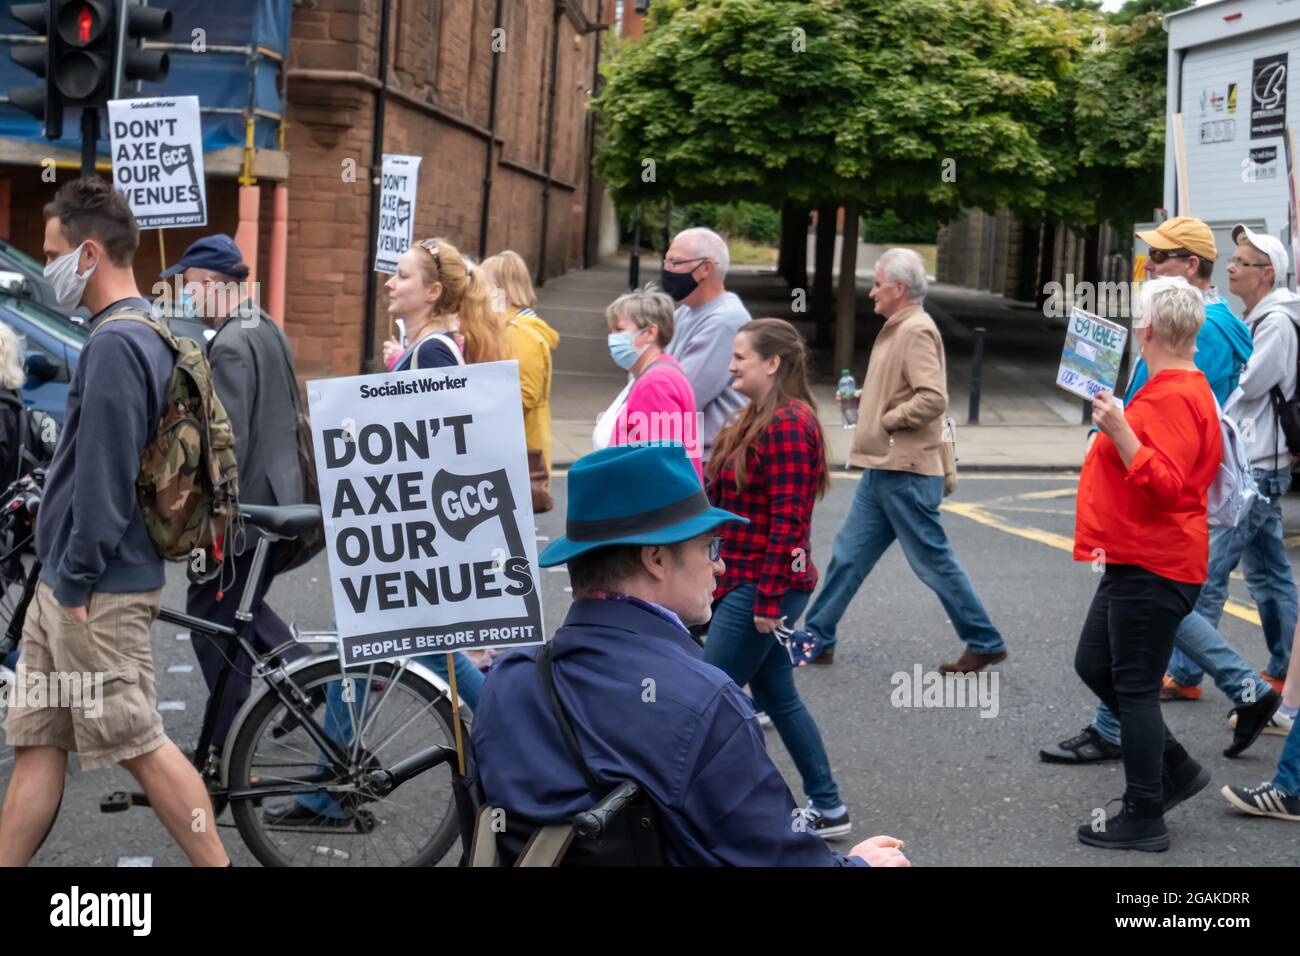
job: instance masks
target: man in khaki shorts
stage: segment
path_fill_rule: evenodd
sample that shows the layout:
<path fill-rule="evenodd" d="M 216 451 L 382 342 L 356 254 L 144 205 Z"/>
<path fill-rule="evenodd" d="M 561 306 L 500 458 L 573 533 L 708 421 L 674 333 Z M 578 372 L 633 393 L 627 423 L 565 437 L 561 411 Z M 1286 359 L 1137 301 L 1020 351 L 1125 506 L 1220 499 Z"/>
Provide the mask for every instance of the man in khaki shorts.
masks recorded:
<path fill-rule="evenodd" d="M 68 392 L 65 426 L 48 472 L 37 525 L 36 545 L 42 577 L 24 623 L 17 682 L 5 726 L 6 739 L 16 749 L 13 771 L 0 816 L 0 866 L 26 865 L 51 830 L 59 808 L 69 752 L 78 752 L 82 770 L 121 764 L 137 779 L 162 823 L 195 865 L 230 865 L 216 830 L 211 803 L 199 774 L 167 737 L 156 705 L 150 626 L 158 612 L 165 569 L 146 528 L 135 493 L 140 452 L 154 436 L 173 364 L 172 352 L 154 330 L 138 322 L 102 322 L 115 310 L 151 308 L 137 290 L 131 262 L 139 241 L 139 228 L 124 198 L 105 181 L 93 176 L 68 182 L 44 209 L 47 273 L 61 306 L 70 310 L 84 304 L 95 313 Z"/>

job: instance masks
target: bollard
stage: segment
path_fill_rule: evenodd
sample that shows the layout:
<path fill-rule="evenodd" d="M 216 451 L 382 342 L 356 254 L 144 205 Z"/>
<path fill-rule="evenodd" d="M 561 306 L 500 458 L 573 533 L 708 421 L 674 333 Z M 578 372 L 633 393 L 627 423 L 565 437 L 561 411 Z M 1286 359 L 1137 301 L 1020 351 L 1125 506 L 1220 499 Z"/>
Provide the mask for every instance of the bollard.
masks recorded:
<path fill-rule="evenodd" d="M 634 228 L 633 243 L 629 263 L 629 290 L 636 290 L 639 286 L 639 265 L 641 237 L 641 208 L 638 204 L 636 212 L 636 219 Z"/>
<path fill-rule="evenodd" d="M 986 330 L 981 326 L 974 329 L 974 346 L 971 375 L 971 385 L 968 424 L 975 425 L 979 424 L 979 413 L 984 346 L 984 342 Z"/>

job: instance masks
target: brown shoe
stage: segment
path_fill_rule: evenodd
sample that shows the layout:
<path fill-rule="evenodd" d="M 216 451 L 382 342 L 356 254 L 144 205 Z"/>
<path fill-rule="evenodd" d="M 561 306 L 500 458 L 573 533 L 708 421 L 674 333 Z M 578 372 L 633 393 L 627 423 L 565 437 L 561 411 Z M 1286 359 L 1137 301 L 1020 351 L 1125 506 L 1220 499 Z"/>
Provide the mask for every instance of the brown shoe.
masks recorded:
<path fill-rule="evenodd" d="M 991 654 L 982 654 L 974 652 L 967 648 L 955 663 L 942 663 L 939 668 L 941 673 L 968 673 L 980 671 L 987 666 L 999 663 L 1007 659 L 1008 653 L 1004 651 Z"/>
<path fill-rule="evenodd" d="M 829 665 L 833 664 L 834 654 L 834 650 L 825 650 L 810 662 L 809 665 L 814 666 Z"/>

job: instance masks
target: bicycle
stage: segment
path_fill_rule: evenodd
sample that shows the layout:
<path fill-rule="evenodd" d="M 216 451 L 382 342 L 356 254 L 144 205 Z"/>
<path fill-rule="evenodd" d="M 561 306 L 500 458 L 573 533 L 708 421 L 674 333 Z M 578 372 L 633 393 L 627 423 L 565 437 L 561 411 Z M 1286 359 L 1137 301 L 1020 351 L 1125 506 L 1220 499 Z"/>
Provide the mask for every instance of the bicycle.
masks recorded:
<path fill-rule="evenodd" d="M 254 588 L 245 588 L 233 628 L 163 607 L 157 619 L 189 629 L 192 639 L 220 640 L 228 650 L 238 645 L 252 662 L 253 690 L 235 718 L 220 754 L 212 745 L 216 715 L 235 662 L 228 652 L 208 702 L 193 760 L 207 787 L 217 819 L 228 805 L 241 838 L 262 865 L 429 865 L 441 859 L 464 830 L 457 813 L 456 730 L 452 720 L 460 718 L 462 739 L 469 739 L 462 715 L 453 716 L 448 686 L 424 666 L 406 659 L 344 668 L 335 631 L 301 631 L 291 624 L 292 640 L 260 655 L 242 632 L 252 617 Z M 40 565 L 31 548 L 44 477 L 39 469 L 14 483 L 4 492 L 0 513 L 0 615 L 8 618 L 0 645 L 0 661 L 20 643 L 23 621 L 39 579 Z M 273 506 L 241 505 L 243 520 L 260 530 L 249 579 L 258 580 L 274 542 L 296 538 L 322 521 L 318 505 Z M 275 826 L 264 820 L 263 803 L 275 797 L 327 804 L 332 814 L 316 811 L 320 826 Z M 118 791 L 101 799 L 100 812 L 111 813 L 149 805 L 145 793 Z M 326 645 L 326 649 L 287 664 L 279 657 L 293 644 Z M 340 686 L 344 707 L 331 701 L 330 688 Z"/>

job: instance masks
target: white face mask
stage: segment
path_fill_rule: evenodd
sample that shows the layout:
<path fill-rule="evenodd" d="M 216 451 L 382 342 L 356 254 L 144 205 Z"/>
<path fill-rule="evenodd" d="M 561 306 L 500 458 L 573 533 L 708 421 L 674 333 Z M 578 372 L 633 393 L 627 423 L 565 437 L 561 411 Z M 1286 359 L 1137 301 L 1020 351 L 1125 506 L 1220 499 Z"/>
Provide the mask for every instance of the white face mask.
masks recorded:
<path fill-rule="evenodd" d="M 87 284 L 98 265 L 93 265 L 83 274 L 77 274 L 77 268 L 81 251 L 85 245 L 84 241 L 77 248 L 47 264 L 44 268 L 44 276 L 50 282 L 58 304 L 69 311 L 76 308 L 80 305 Z"/>

